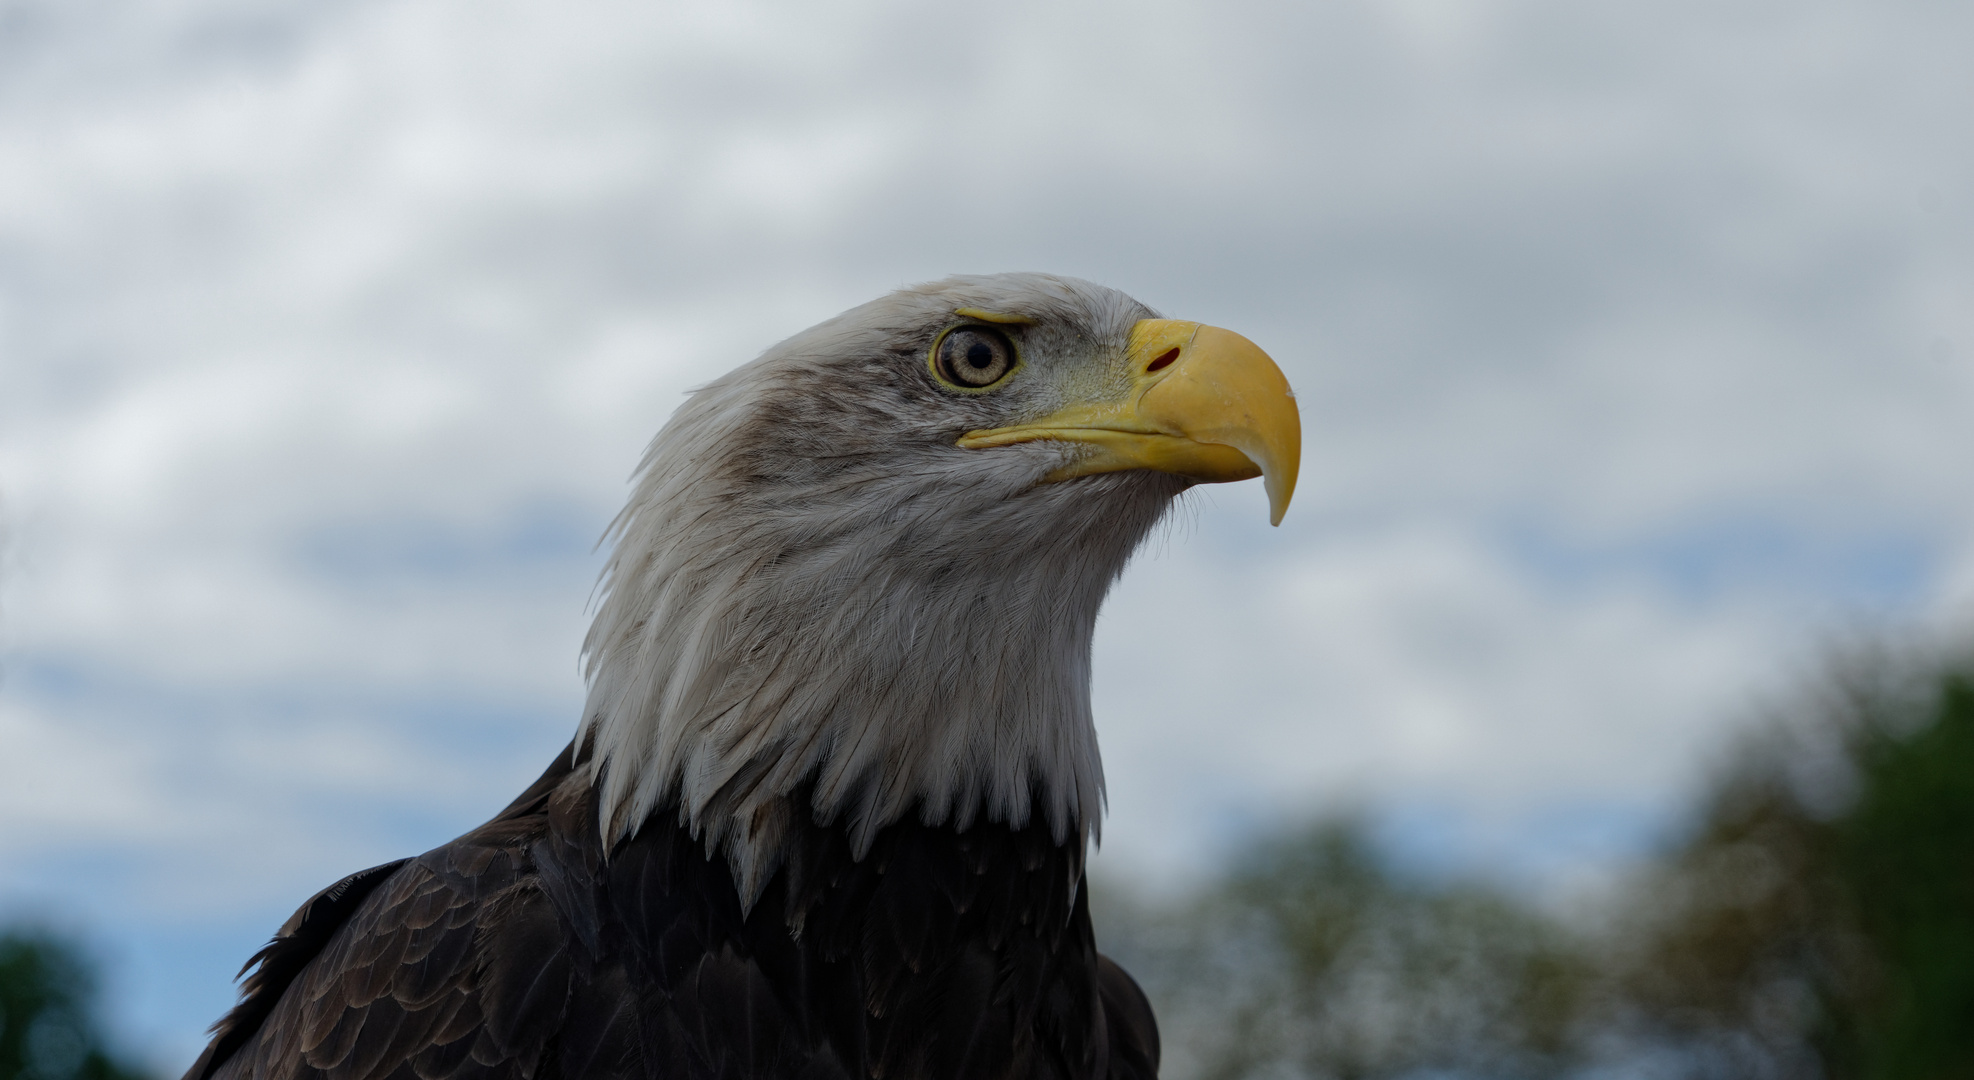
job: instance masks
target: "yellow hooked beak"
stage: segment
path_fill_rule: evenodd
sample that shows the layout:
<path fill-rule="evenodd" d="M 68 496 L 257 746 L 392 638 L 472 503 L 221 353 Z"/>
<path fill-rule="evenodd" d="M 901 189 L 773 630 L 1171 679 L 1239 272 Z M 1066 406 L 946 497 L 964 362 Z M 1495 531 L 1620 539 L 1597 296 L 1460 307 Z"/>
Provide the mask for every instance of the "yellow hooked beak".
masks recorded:
<path fill-rule="evenodd" d="M 1091 474 L 1150 468 L 1210 483 L 1263 477 L 1274 525 L 1280 524 L 1292 495 L 1299 465 L 1300 429 L 1298 410 L 1285 376 L 1263 350 L 1238 333 L 1198 323 L 1173 320 L 1141 320 L 1132 327 L 1128 359 L 1132 382 L 1123 400 L 1073 405 L 1029 424 L 969 432 L 957 444 L 966 448 L 986 448 L 1042 439 L 1084 443 L 1091 451 L 1048 475 L 1051 483 Z"/>

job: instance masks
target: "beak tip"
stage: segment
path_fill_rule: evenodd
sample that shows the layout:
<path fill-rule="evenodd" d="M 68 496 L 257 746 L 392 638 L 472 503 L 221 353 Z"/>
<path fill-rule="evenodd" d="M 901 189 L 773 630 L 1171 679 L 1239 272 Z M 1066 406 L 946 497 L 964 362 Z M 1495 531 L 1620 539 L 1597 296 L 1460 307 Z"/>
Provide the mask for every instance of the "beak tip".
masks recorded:
<path fill-rule="evenodd" d="M 1271 460 L 1264 468 L 1264 486 L 1269 502 L 1271 526 L 1280 527 L 1294 494 L 1298 471 L 1295 456 L 1291 456 L 1287 462 L 1288 468 L 1284 469 Z"/>

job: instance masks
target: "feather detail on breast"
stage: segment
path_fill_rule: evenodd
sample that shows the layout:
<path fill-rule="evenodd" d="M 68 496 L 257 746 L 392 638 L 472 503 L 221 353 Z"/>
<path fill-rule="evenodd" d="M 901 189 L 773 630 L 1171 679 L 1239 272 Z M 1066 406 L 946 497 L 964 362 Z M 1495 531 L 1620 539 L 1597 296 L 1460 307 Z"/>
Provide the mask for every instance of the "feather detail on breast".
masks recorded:
<path fill-rule="evenodd" d="M 1158 1044 L 1148 1009 L 1127 976 L 1097 955 L 1080 877 L 1080 856 L 1057 844 L 1046 825 L 928 826 L 912 815 L 881 832 L 860 860 L 845 829 L 795 813 L 790 856 L 751 910 L 743 910 L 730 869 L 692 837 L 673 807 L 605 855 L 596 826 L 597 798 L 584 773 L 560 766 L 496 820 L 423 857 L 356 875 L 309 902 L 264 954 L 242 1001 L 186 1080 L 531 1080 L 819 1077 L 1135 1078 L 1155 1075 Z"/>

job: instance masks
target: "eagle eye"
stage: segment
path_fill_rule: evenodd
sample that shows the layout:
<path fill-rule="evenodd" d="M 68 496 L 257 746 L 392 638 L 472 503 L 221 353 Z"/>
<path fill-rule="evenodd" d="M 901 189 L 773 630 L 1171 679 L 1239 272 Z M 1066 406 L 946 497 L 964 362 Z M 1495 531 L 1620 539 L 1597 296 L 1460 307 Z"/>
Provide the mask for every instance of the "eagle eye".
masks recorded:
<path fill-rule="evenodd" d="M 975 390 L 990 387 L 1005 378 L 1016 367 L 1017 356 L 1013 343 L 1000 330 L 984 325 L 961 325 L 948 330 L 935 343 L 932 360 L 935 374 L 944 382 L 961 389 Z"/>

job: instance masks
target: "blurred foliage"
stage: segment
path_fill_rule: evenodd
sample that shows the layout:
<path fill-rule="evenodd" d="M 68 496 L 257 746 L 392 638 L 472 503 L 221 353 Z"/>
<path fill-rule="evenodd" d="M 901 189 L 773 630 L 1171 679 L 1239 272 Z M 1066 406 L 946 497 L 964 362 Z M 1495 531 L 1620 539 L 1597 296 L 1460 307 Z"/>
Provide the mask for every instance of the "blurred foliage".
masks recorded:
<path fill-rule="evenodd" d="M 1944 685 L 1930 724 L 1907 739 L 1872 731 L 1860 749 L 1863 797 L 1839 825 L 1837 860 L 1844 880 L 1850 883 L 1860 928 L 1882 968 L 1872 998 L 1862 1003 L 1856 1032 L 1835 1032 L 1851 1038 L 1846 1050 L 1864 1077 L 1974 1077 L 1974 680 L 1958 675 Z"/>
<path fill-rule="evenodd" d="M 1142 980 L 1157 1003 L 1167 1044 L 1165 1075 L 1224 1080 L 1247 1076 L 1384 1077 L 1431 1069 L 1464 1076 L 1530 1077 L 1553 1074 L 1567 1061 L 1573 1028 L 1593 970 L 1583 962 L 1587 950 L 1557 923 L 1488 888 L 1472 884 L 1434 885 L 1406 880 L 1383 865 L 1354 821 L 1329 822 L 1258 845 L 1218 887 L 1189 903 L 1166 909 L 1107 910 L 1100 916 L 1106 947 Z"/>
<path fill-rule="evenodd" d="M 1353 821 L 1329 821 L 1255 845 L 1212 888 L 1172 904 L 1124 904 L 1098 886 L 1105 946 L 1139 977 L 1158 1006 L 1168 1042 L 1166 1076 L 1177 1078 L 1651 1077 L 1734 1080 L 1967 1080 L 1974 1077 L 1974 680 L 1963 666 L 1878 654 L 1854 656 L 1732 751 L 1700 800 L 1684 840 L 1628 877 L 1591 910 L 1565 916 L 1481 883 L 1418 881 L 1393 871 Z"/>
<path fill-rule="evenodd" d="M 1836 1080 L 1929 1080 L 1974 1077 L 1974 684 L 1964 668 L 1934 664 L 1915 672 L 1892 656 L 1855 660 L 1794 716 L 1752 740 L 1714 789 L 1695 837 L 1649 880 L 1651 890 L 1627 926 L 1634 932 L 1625 987 L 1635 1012 L 1669 1038 L 1684 1040 L 1722 1076 L 1824 1076 Z"/>
<path fill-rule="evenodd" d="M 93 972 L 79 949 L 58 937 L 36 931 L 16 930 L 0 933 L 0 1080 L 142 1080 L 139 1074 L 118 1064 L 106 1049 L 96 1014 Z"/>

